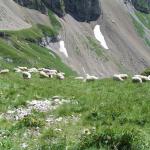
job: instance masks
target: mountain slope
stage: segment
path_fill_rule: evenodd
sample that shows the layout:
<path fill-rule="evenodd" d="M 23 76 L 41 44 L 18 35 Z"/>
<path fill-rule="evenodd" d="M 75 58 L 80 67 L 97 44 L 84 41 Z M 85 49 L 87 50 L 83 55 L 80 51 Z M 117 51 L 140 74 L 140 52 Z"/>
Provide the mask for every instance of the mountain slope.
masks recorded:
<path fill-rule="evenodd" d="M 149 47 L 145 44 L 143 39 L 137 33 L 128 9 L 127 9 L 125 4 L 121 1 L 115 0 L 111 1 L 105 0 L 101 0 L 102 14 L 100 18 L 96 21 L 89 24 L 85 23 L 78 22 L 68 15 L 65 16 L 64 19 L 60 19 L 63 25 L 62 39 L 65 41 L 66 47 L 68 51 L 69 58 L 64 58 L 60 52 L 56 50 L 56 44 L 50 44 L 50 47 L 58 53 L 64 60 L 68 64 L 81 74 L 84 74 L 84 69 L 86 73 L 99 75 L 103 77 L 109 76 L 115 73 L 120 72 L 137 73 L 150 65 L 149 56 L 150 58 L 150 51 Z M 101 43 L 97 42 L 93 31 L 96 24 L 101 24 L 101 31 L 103 34 L 107 44 L 108 44 L 109 50 L 105 50 L 100 44 Z M 93 50 L 94 48 L 95 52 L 98 46 L 99 47 L 98 51 L 102 51 L 104 55 L 98 56 Z M 92 45 L 87 37 L 93 39 L 95 44 L 92 49 L 90 45 Z M 59 47 L 57 45 L 57 50 Z"/>
<path fill-rule="evenodd" d="M 30 24 L 36 24 L 38 23 L 46 25 L 50 25 L 49 18 L 45 15 L 44 15 L 37 11 L 21 7 L 12 0 L 0 0 L 0 30 L 18 30 L 22 29 L 29 28 L 33 25 Z"/>
<path fill-rule="evenodd" d="M 42 24 L 56 29 L 55 30 L 60 31 L 58 36 L 55 41 L 51 42 L 47 36 L 46 32 L 51 29 L 46 30 L 42 37 L 40 37 L 42 40 L 43 46 L 51 50 L 60 56 L 64 63 L 68 65 L 80 75 L 85 75 L 85 73 L 96 75 L 100 77 L 108 77 L 115 73 L 124 72 L 132 74 L 140 72 L 146 67 L 150 66 L 150 62 L 149 60 L 150 54 L 148 45 L 146 45 L 144 40 L 139 36 L 136 30 L 131 15 L 130 17 L 131 11 L 123 1 L 119 0 L 114 0 L 110 1 L 106 0 L 101 0 L 99 7 L 101 13 L 99 18 L 93 21 L 93 19 L 85 20 L 87 19 L 81 21 L 80 19 L 70 12 L 67 15 L 66 13 L 69 8 L 75 8 L 76 4 L 72 3 L 72 6 L 64 0 L 64 4 L 65 13 L 62 14 L 61 18 L 55 15 L 50 15 L 52 12 L 48 14 L 54 18 L 50 22 L 47 15 L 48 11 L 44 11 L 45 14 L 41 14 L 41 13 L 32 9 L 21 7 L 12 1 L 7 1 L 1 0 L 3 5 L 6 5 L 14 14 L 17 17 L 23 22 L 29 26 L 33 26 L 37 24 Z M 55 6 L 60 6 L 60 1 L 48 4 L 43 1 L 38 2 L 42 2 L 42 6 L 44 5 L 45 10 L 47 10 L 53 6 L 52 10 L 55 12 L 54 8 L 55 9 L 60 10 Z M 59 20 L 63 29 L 59 30 L 55 28 L 54 20 Z M 85 8 L 81 5 L 78 10 L 82 16 L 85 12 L 80 10 Z M 24 6 L 30 7 L 30 2 L 28 6 L 25 2 L 29 1 L 19 1 Z M 94 4 L 89 0 L 89 2 L 84 5 L 88 7 Z M 41 10 L 37 8 L 39 8 L 41 3 L 38 3 L 36 9 Z M 90 9 L 85 13 L 90 16 Z M 103 46 L 104 42 L 108 47 L 108 49 Z M 47 35 L 51 37 L 49 38 L 54 38 L 54 35 Z M 20 29 L 17 25 L 15 29 Z M 6 26 L 7 29 L 11 29 Z M 39 38 L 38 41 L 41 41 Z M 59 8 L 62 9 L 63 7 Z"/>

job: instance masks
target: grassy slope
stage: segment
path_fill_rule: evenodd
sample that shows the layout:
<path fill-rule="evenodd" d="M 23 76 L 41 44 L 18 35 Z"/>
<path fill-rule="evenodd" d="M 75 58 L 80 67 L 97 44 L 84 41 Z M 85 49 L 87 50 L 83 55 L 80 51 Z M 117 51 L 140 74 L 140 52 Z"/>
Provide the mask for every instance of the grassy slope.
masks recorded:
<path fill-rule="evenodd" d="M 139 23 L 132 17 L 133 18 L 133 22 L 136 29 L 140 36 L 144 39 L 146 44 L 150 47 L 150 40 L 149 39 L 145 37 L 145 32 L 141 24 Z M 136 14 L 139 19 L 145 26 L 146 27 L 149 29 L 150 29 L 150 14 L 146 14 L 138 11 L 136 11 Z"/>
<path fill-rule="evenodd" d="M 0 68 L 11 68 L 18 66 L 38 67 L 48 67 L 57 69 L 65 72 L 70 75 L 75 73 L 68 67 L 67 67 L 55 53 L 49 51 L 48 49 L 40 47 L 37 43 L 40 38 L 45 36 L 47 35 L 52 36 L 57 35 L 55 29 L 41 25 L 36 25 L 29 29 L 24 30 L 20 31 L 13 31 L 7 32 L 8 36 L 7 39 L 4 39 L 0 38 Z"/>
<path fill-rule="evenodd" d="M 118 82 L 107 79 L 89 83 L 84 83 L 68 78 L 63 81 L 52 79 L 41 79 L 36 75 L 30 80 L 23 80 L 19 74 L 11 73 L 5 76 L 0 76 L 0 112 L 5 112 L 15 107 L 19 107 L 21 105 L 25 105 L 26 101 L 39 98 L 43 99 L 45 98 L 49 98 L 55 95 L 60 95 L 67 98 L 73 98 L 79 102 L 79 104 L 73 105 L 67 104 L 57 109 L 57 110 L 52 113 L 59 117 L 69 116 L 73 114 L 78 116 L 81 113 L 81 119 L 76 123 L 71 122 L 68 124 L 60 123 L 54 127 L 52 125 L 45 129 L 45 125 L 40 127 L 40 131 L 41 135 L 37 136 L 23 136 L 28 130 L 33 131 L 35 130 L 34 126 L 30 127 L 25 126 L 22 121 L 13 122 L 9 122 L 1 119 L 0 122 L 1 125 L 0 132 L 4 131 L 7 137 L 3 138 L 0 137 L 0 149 L 7 150 L 9 149 L 14 150 L 20 150 L 20 144 L 24 142 L 28 144 L 28 150 L 33 150 L 37 149 L 46 150 L 50 149 L 55 150 L 65 150 L 67 146 L 69 150 L 105 150 L 112 149 L 113 146 L 120 146 L 120 150 L 124 148 L 127 150 L 146 150 L 150 149 L 150 132 L 149 128 L 150 124 L 150 113 L 149 109 L 150 103 L 149 99 L 150 95 L 150 83 L 138 84 L 134 84 L 129 80 L 125 82 Z M 51 114 L 51 112 L 44 114 L 35 113 L 33 119 L 38 125 L 40 121 L 44 124 L 45 117 Z M 96 132 L 93 130 L 91 135 L 81 136 L 83 129 L 87 128 L 92 129 L 92 127 L 96 127 Z M 52 129 L 59 128 L 64 129 L 60 133 Z M 52 143 L 53 139 L 56 143 Z"/>

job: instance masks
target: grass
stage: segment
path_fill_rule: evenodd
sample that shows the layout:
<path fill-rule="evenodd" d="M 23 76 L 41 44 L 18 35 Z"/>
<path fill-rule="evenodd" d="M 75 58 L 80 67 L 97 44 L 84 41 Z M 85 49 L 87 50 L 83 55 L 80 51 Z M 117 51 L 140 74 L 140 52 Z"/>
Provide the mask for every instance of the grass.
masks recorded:
<path fill-rule="evenodd" d="M 146 14 L 138 11 L 136 11 L 136 14 L 137 16 L 144 25 L 149 29 L 150 29 L 150 14 Z"/>
<path fill-rule="evenodd" d="M 106 55 L 105 57 L 105 50 L 101 47 L 99 42 L 95 39 L 90 37 L 87 37 L 88 40 L 87 44 L 88 42 L 91 50 L 92 51 L 94 51 L 98 57 L 102 57 L 103 58 L 107 61 L 108 59 Z"/>
<path fill-rule="evenodd" d="M 38 67 L 36 68 L 43 67 L 53 68 L 66 72 L 68 75 L 75 74 L 75 72 L 71 70 L 68 66 L 64 64 L 58 56 L 53 52 L 45 48 L 41 47 L 38 45 L 39 41 L 42 37 L 49 36 L 55 36 L 57 35 L 54 29 L 53 28 L 41 25 L 34 25 L 32 28 L 19 31 L 7 31 L 7 37 L 3 38 L 0 38 L 0 68 L 12 68 L 18 66 L 23 66 Z"/>
<path fill-rule="evenodd" d="M 67 99 L 77 100 L 78 104 L 70 105 L 72 104 L 67 104 L 63 105 L 52 112 L 41 114 L 35 112 L 34 115 L 29 117 L 22 121 L 7 121 L 1 118 L 0 121 L 1 126 L 0 128 L 0 132 L 4 132 L 5 138 L 0 137 L 0 149 L 9 150 L 7 149 L 17 150 L 21 150 L 21 143 L 27 143 L 28 147 L 27 150 L 46 150 L 50 149 L 55 150 L 65 150 L 66 148 L 70 150 L 109 150 L 117 148 L 119 150 L 125 149 L 128 150 L 150 150 L 150 132 L 149 128 L 150 124 L 150 113 L 149 109 L 150 85 L 148 82 L 143 84 L 133 84 L 130 79 L 124 82 L 117 82 L 110 79 L 105 79 L 94 82 L 86 83 L 74 80 L 70 77 L 63 81 L 61 81 L 54 79 L 40 79 L 38 75 L 33 75 L 32 80 L 23 80 L 19 74 L 11 73 L 0 77 L 0 112 L 2 113 L 25 104 L 27 100 L 49 98 L 55 95 L 60 95 Z M 51 115 L 52 114 L 58 117 L 64 117 L 73 115 L 80 116 L 78 123 L 73 121 L 66 124 L 62 122 L 55 125 L 46 126 L 44 121 L 47 116 Z M 36 126 L 39 126 L 40 135 L 37 136 L 31 133 L 36 130 Z M 83 134 L 83 129 L 89 129 L 90 134 Z M 61 132 L 56 131 L 55 128 L 61 128 Z M 33 119 L 33 122 L 28 122 Z M 30 134 L 27 132 L 30 131 Z"/>
<path fill-rule="evenodd" d="M 141 38 L 142 37 L 144 39 L 146 46 L 147 44 L 150 48 L 150 40 L 146 37 L 145 36 L 145 31 L 142 25 L 132 17 L 133 23 L 137 32 Z M 139 19 L 143 24 L 144 26 L 145 24 L 145 28 L 146 26 L 149 30 L 150 26 L 150 18 L 149 14 L 145 14 L 137 11 L 136 14 Z"/>
<path fill-rule="evenodd" d="M 141 24 L 132 17 L 133 23 L 134 25 L 136 30 L 141 37 L 144 38 L 145 33 L 144 29 Z"/>
<path fill-rule="evenodd" d="M 49 14 L 49 19 L 53 28 L 54 32 L 57 34 L 58 34 L 61 28 L 61 24 L 60 23 L 56 18 L 54 13 L 50 10 L 49 9 L 48 16 Z"/>

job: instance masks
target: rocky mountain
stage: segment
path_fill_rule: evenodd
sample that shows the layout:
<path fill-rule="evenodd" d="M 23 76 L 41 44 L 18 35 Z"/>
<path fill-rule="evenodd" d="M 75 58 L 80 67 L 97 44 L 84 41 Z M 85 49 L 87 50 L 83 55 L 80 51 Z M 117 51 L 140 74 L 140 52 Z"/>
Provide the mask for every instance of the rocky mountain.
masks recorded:
<path fill-rule="evenodd" d="M 38 26 L 39 31 L 44 32 L 36 40 L 28 37 L 28 42 L 39 41 L 37 45 L 42 45 L 59 56 L 63 62 L 79 74 L 83 75 L 86 73 L 100 76 L 101 77 L 108 77 L 113 74 L 118 72 L 135 73 L 141 72 L 146 67 L 150 66 L 149 56 L 150 57 L 149 39 L 150 33 L 148 26 L 142 23 L 144 23 L 137 15 L 133 5 L 136 9 L 149 13 L 149 0 L 143 2 L 136 0 L 132 0 L 132 4 L 129 0 L 90 0 L 14 0 L 15 2 L 11 0 L 1 0 L 0 6 L 4 8 L 5 13 L 1 13 L 0 29 L 6 30 L 15 30 L 26 29 L 27 31 L 31 30 L 35 30 L 35 26 Z M 139 36 L 139 31 L 143 35 Z M 11 20 L 11 23 L 5 23 Z M 23 7 L 18 6 L 19 3 Z M 42 25 L 39 30 L 39 25 Z"/>
<path fill-rule="evenodd" d="M 16 2 L 23 6 L 34 9 L 40 10 L 41 12 L 46 13 L 47 8 L 52 10 L 53 11 L 60 17 L 62 17 L 67 13 L 71 15 L 76 19 L 80 21 L 90 21 L 98 19 L 98 18 L 100 15 L 101 10 L 100 7 L 100 2 L 97 0 L 15 0 L 15 2 Z"/>
<path fill-rule="evenodd" d="M 146 13 L 150 13 L 150 0 L 132 0 L 132 2 L 136 9 Z"/>

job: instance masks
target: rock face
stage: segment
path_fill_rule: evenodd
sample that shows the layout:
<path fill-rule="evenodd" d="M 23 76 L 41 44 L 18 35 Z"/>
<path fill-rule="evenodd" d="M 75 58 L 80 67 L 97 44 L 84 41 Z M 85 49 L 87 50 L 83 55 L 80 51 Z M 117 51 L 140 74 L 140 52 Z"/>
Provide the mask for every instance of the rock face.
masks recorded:
<path fill-rule="evenodd" d="M 14 0 L 14 1 L 22 6 L 27 7 L 31 9 L 35 9 L 41 11 L 42 13 L 46 13 L 47 11 L 47 9 L 44 3 L 43 4 L 43 0 Z"/>
<path fill-rule="evenodd" d="M 71 14 L 74 18 L 80 21 L 91 21 L 95 20 L 99 17 L 101 12 L 100 8 L 100 4 L 98 0 L 64 0 L 65 5 L 65 9 L 67 13 Z"/>
<path fill-rule="evenodd" d="M 30 8 L 36 9 L 39 10 L 44 13 L 46 12 L 47 8 L 51 9 L 54 12 L 60 17 L 62 17 L 67 13 L 73 16 L 76 20 L 84 22 L 85 21 L 92 21 L 97 20 L 101 13 L 100 4 L 99 0 L 13 0 L 23 6 Z"/>
<path fill-rule="evenodd" d="M 46 5 L 46 6 L 52 10 L 54 12 L 60 17 L 63 17 L 65 14 L 65 10 L 64 1 L 62 0 L 42 0 Z"/>
<path fill-rule="evenodd" d="M 145 13 L 150 13 L 150 0 L 131 0 L 133 4 L 136 9 Z"/>

